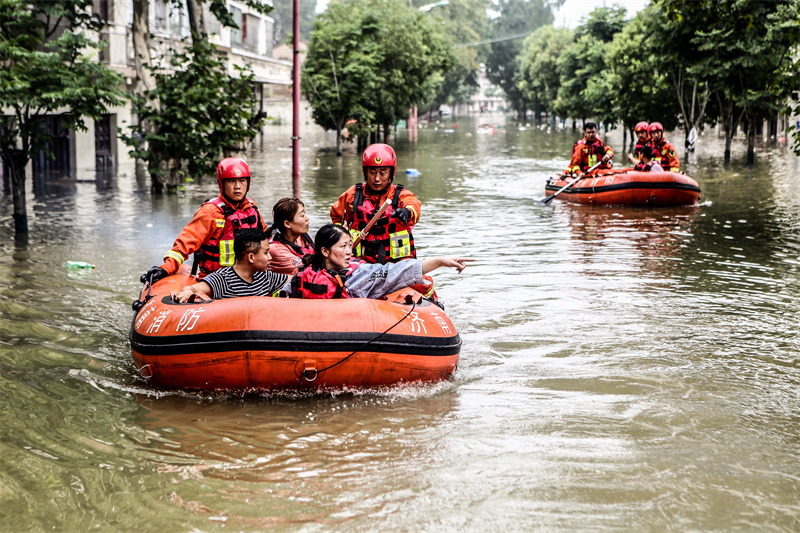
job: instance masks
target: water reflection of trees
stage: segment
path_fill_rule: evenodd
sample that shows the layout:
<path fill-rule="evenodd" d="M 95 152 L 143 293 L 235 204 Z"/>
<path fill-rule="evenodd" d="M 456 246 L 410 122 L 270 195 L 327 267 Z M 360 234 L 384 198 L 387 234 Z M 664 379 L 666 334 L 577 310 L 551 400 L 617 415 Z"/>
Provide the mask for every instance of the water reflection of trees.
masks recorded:
<path fill-rule="evenodd" d="M 570 205 L 567 211 L 571 237 L 583 243 L 580 256 L 584 263 L 609 263 L 618 267 L 639 268 L 662 274 L 674 273 L 694 241 L 699 214 L 699 207 L 640 208 L 617 206 L 586 206 Z"/>

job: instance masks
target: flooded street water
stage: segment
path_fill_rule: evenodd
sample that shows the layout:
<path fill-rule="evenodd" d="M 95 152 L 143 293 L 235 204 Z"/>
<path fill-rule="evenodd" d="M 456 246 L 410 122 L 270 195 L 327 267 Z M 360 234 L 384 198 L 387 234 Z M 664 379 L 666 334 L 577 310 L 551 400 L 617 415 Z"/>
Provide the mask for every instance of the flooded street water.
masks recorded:
<path fill-rule="evenodd" d="M 683 166 L 704 191 L 697 207 L 649 209 L 566 205 L 537 206 L 547 178 L 565 167 L 578 131 L 551 132 L 508 124 L 490 134 L 473 119 L 421 130 L 416 144 L 401 130 L 396 141 L 399 181 L 416 193 L 423 203 L 422 221 L 414 230 L 419 256 L 458 254 L 477 258 L 463 273 L 435 271 L 437 290 L 463 339 L 460 365 L 452 381 L 375 390 L 355 390 L 309 396 L 284 393 L 241 395 L 188 394 L 152 390 L 134 370 L 128 337 L 141 274 L 160 259 L 203 200 L 218 193 L 214 179 L 191 184 L 176 197 L 156 197 L 125 168 L 112 180 L 42 182 L 29 191 L 30 237 L 27 243 L 14 240 L 9 195 L 0 209 L 0 528 L 4 531 L 572 531 L 799 531 L 800 519 L 800 160 L 776 144 L 759 145 L 755 167 L 745 167 L 744 140 L 735 141 L 732 164 L 722 162 L 723 142 L 710 133 L 700 139 L 694 161 Z M 332 135 L 310 129 L 303 133 L 302 189 L 313 232 L 327 220 L 330 203 L 360 177 L 360 160 L 351 146 L 337 159 Z M 290 127 L 275 126 L 247 155 L 254 175 L 251 195 L 265 213 L 291 190 Z M 603 136 L 623 159 L 621 132 Z M 94 270 L 67 270 L 67 260 L 92 262 Z M 405 177 L 406 168 L 419 169 L 420 177 Z"/>

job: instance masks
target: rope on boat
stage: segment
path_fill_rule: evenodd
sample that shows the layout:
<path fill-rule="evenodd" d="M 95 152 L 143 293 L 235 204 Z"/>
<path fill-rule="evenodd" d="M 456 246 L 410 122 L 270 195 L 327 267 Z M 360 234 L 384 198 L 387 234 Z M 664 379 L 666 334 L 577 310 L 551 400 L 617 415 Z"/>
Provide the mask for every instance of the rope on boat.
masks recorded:
<path fill-rule="evenodd" d="M 344 358 L 329 366 L 320 370 L 312 369 L 304 369 L 302 372 L 298 381 L 297 390 L 300 390 L 304 378 L 307 382 L 311 382 L 315 381 L 319 374 L 332 368 L 342 363 L 370 344 L 376 341 L 393 329 L 408 317 L 415 309 L 417 302 L 412 300 L 412 308 L 399 320 L 382 333 L 364 343 Z"/>

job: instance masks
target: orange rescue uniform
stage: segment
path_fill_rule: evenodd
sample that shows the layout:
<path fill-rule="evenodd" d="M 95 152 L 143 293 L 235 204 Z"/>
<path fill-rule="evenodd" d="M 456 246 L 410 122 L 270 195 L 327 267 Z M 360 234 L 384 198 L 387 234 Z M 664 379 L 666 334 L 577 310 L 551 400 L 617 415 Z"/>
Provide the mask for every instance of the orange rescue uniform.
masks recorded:
<path fill-rule="evenodd" d="M 330 216 L 333 223 L 341 225 L 347 224 L 349 228 L 354 222 L 353 206 L 356 186 L 354 185 L 342 194 L 332 206 L 330 212 Z M 399 208 L 406 208 L 410 210 L 412 215 L 408 222 L 410 226 L 418 223 L 421 215 L 421 203 L 412 192 L 404 188 L 400 194 L 398 205 Z M 379 195 L 370 193 L 366 185 L 363 188 L 364 198 L 371 201 L 373 205 L 378 206 L 382 205 L 387 198 L 391 200 L 394 196 L 396 188 L 394 184 L 390 184 L 384 192 Z"/>
<path fill-rule="evenodd" d="M 584 138 L 574 144 L 571 160 L 568 167 L 564 173 L 580 175 L 600 161 L 604 155 L 608 154 L 612 159 L 614 154 L 612 149 L 608 146 L 598 137 L 594 142 L 589 145 Z M 599 168 L 611 168 L 610 163 L 605 163 Z"/>
<path fill-rule="evenodd" d="M 225 217 L 216 205 L 209 203 L 204 203 L 195 214 L 192 219 L 184 228 L 176 239 L 172 248 L 164 255 L 164 263 L 160 266 L 170 275 L 174 274 L 186 259 L 200 249 L 201 245 L 212 239 L 222 240 Z M 255 204 L 250 198 L 246 197 L 241 203 L 238 210 L 245 210 L 251 207 L 256 208 Z M 220 193 L 219 198 L 232 209 L 237 210 Z M 268 225 L 260 216 L 261 229 L 265 231 Z"/>
<path fill-rule="evenodd" d="M 663 139 L 657 144 L 651 140 L 648 144 L 653 148 L 653 160 L 661 164 L 664 169 L 676 173 L 680 171 L 680 165 L 674 145 Z"/>

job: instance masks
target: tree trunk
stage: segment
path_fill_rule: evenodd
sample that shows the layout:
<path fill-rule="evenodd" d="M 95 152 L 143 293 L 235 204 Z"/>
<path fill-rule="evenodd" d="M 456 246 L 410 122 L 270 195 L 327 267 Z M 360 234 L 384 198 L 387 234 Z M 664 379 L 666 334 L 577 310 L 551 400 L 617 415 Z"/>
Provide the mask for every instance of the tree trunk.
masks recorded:
<path fill-rule="evenodd" d="M 622 131 L 623 130 L 623 150 L 624 152 L 626 145 L 627 147 L 627 129 L 623 123 Z"/>
<path fill-rule="evenodd" d="M 8 167 L 11 179 L 13 202 L 13 215 L 15 234 L 19 235 L 28 233 L 28 223 L 25 188 L 25 169 L 28 159 L 26 151 L 15 149 L 11 149 L 6 152 Z"/>
<path fill-rule="evenodd" d="M 149 8 L 149 0 L 133 0 L 133 8 L 132 38 L 134 47 L 135 67 L 141 85 L 142 92 L 155 89 L 156 84 L 151 72 L 145 67 L 152 63 L 150 52 Z"/>
<path fill-rule="evenodd" d="M 166 186 L 168 194 L 173 194 L 177 193 L 178 188 L 180 184 L 179 182 L 180 172 L 181 166 L 180 161 L 175 158 L 170 158 L 168 165 L 168 178 Z"/>
<path fill-rule="evenodd" d="M 343 155 L 342 152 L 342 129 L 341 127 L 337 127 L 336 134 L 336 145 L 337 157 L 341 157 Z"/>
<path fill-rule="evenodd" d="M 747 137 L 747 166 L 753 166 L 755 159 L 755 148 L 756 126 L 756 120 L 748 120 Z"/>
<path fill-rule="evenodd" d="M 206 28 L 203 5 L 199 0 L 186 0 L 187 9 L 190 28 L 193 35 L 193 40 L 197 35 L 197 38 L 206 39 Z"/>

